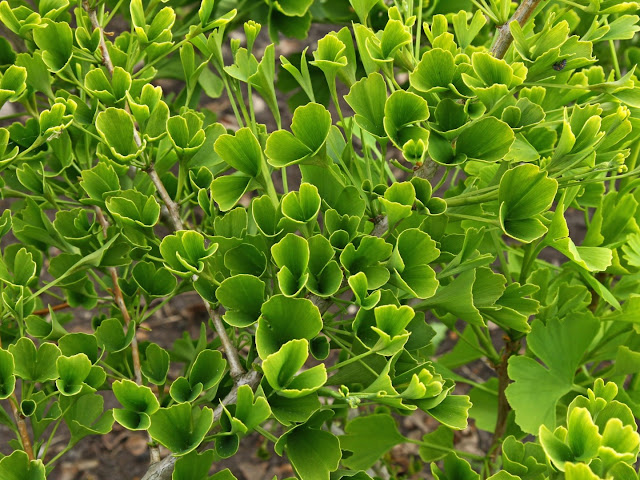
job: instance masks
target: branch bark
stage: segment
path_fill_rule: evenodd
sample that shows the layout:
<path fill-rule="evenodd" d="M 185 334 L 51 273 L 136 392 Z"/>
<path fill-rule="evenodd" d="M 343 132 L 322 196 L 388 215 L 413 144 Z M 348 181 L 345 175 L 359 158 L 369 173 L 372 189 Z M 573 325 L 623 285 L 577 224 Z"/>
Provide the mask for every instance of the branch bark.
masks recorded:
<path fill-rule="evenodd" d="M 40 310 L 36 310 L 31 314 L 41 316 L 49 315 L 51 310 L 52 311 L 57 311 L 65 309 L 70 307 L 70 306 L 67 302 L 63 302 L 63 303 L 55 305 L 51 305 L 46 308 L 38 309 Z"/>
<path fill-rule="evenodd" d="M 240 362 L 237 350 L 230 340 L 226 332 L 226 330 L 218 311 L 211 308 L 211 305 L 205 300 L 203 300 L 204 305 L 218 335 L 219 336 L 229 364 L 230 374 L 234 381 L 241 377 L 245 372 Z"/>
<path fill-rule="evenodd" d="M 22 446 L 30 461 L 35 459 L 33 450 L 27 427 L 23 417 L 19 410 L 18 405 L 18 400 L 15 391 L 11 396 L 9 400 L 11 407 L 16 423 Z"/>
<path fill-rule="evenodd" d="M 378 218 L 370 235 L 377 237 L 381 237 L 389 229 L 388 216 L 383 216 Z"/>
<path fill-rule="evenodd" d="M 152 163 L 152 165 L 146 170 L 156 188 L 160 197 L 167 208 L 174 231 L 183 230 L 184 226 L 179 213 L 177 205 L 170 196 L 159 177 Z"/>
<path fill-rule="evenodd" d="M 428 180 L 432 180 L 437 172 L 438 164 L 434 162 L 431 158 L 427 157 L 424 161 L 419 167 L 414 170 L 414 176 Z"/>
<path fill-rule="evenodd" d="M 500 442 L 505 434 L 508 416 L 511 408 L 506 397 L 505 391 L 510 382 L 508 374 L 508 362 L 511 357 L 518 352 L 520 345 L 520 341 L 514 341 L 508 338 L 499 364 L 495 367 L 498 378 L 498 414 L 492 442 L 493 456 L 495 458 L 499 451 Z"/>
<path fill-rule="evenodd" d="M 498 33 L 498 37 L 491 50 L 494 57 L 501 59 L 503 58 L 511 45 L 513 41 L 513 37 L 510 31 L 509 25 L 516 20 L 522 27 L 524 25 L 533 13 L 541 0 L 523 0 L 514 13 L 514 14 L 506 24 L 497 27 Z"/>
<path fill-rule="evenodd" d="M 214 422 L 219 419 L 223 411 L 223 406 L 235 403 L 237 400 L 238 389 L 244 385 L 249 385 L 255 391 L 263 376 L 257 371 L 253 370 L 238 377 L 234 386 L 227 396 L 222 400 L 220 405 L 213 411 Z M 169 455 L 159 462 L 150 466 L 149 470 L 145 474 L 141 480 L 171 480 L 175 463 L 177 459 L 173 455 Z"/>
<path fill-rule="evenodd" d="M 503 355 L 499 364 L 495 366 L 498 379 L 498 415 L 493 437 L 493 446 L 495 450 L 492 454 L 497 455 L 499 448 L 496 448 L 504 435 L 506 428 L 507 418 L 510 410 L 510 406 L 506 397 L 505 392 L 510 380 L 508 374 L 508 359 L 517 352 L 520 346 L 520 342 L 507 339 Z M 498 27 L 498 36 L 491 50 L 494 57 L 501 59 L 503 58 L 514 40 L 510 30 L 510 24 L 515 21 L 522 26 L 527 22 L 541 1 L 542 0 L 523 0 L 507 23 Z"/>
<path fill-rule="evenodd" d="M 84 0 L 83 3 L 83 7 L 88 14 L 90 20 L 92 25 L 93 29 L 98 29 L 99 33 L 99 49 L 101 53 L 102 57 L 102 61 L 104 65 L 107 69 L 110 75 L 113 75 L 114 67 L 109 54 L 106 43 L 104 39 L 104 34 L 103 29 L 98 20 L 97 17 L 96 11 L 90 7 L 88 1 Z"/>

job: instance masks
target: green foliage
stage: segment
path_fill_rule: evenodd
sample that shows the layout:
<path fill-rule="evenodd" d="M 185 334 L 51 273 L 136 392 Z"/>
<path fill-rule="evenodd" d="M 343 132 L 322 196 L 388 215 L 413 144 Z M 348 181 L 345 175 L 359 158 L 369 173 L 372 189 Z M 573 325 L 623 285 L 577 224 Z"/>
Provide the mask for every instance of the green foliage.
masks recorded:
<path fill-rule="evenodd" d="M 640 399 L 640 81 L 638 77 L 640 3 L 587 0 L 546 2 L 474 1 L 297 0 L 169 2 L 24 2 L 0 1 L 0 101 L 0 189 L 5 209 L 0 216 L 0 421 L 8 429 L 0 460 L 0 479 L 44 480 L 82 438 L 110 434 L 114 424 L 148 435 L 152 450 L 162 445 L 173 454 L 162 460 L 163 478 L 178 480 L 235 479 L 230 469 L 210 475 L 212 465 L 256 444 L 242 438 L 259 435 L 291 463 L 293 475 L 303 480 L 410 478 L 422 469 L 438 480 L 638 480 Z M 170 302 L 181 307 L 200 301 L 207 316 L 194 336 L 174 331 L 162 308 Z M 339 26 L 308 49 L 276 58 L 281 37 L 306 38 L 312 22 Z M 478 429 L 494 435 L 485 451 L 467 452 L 455 430 Z M 402 418 L 419 410 L 429 416 L 434 427 L 419 439 L 407 436 Z M 404 443 L 416 444 L 416 456 L 399 463 L 391 449 Z M 49 451 L 54 436 L 67 442 L 55 456 Z M 105 410 L 110 395 L 119 403 Z"/>

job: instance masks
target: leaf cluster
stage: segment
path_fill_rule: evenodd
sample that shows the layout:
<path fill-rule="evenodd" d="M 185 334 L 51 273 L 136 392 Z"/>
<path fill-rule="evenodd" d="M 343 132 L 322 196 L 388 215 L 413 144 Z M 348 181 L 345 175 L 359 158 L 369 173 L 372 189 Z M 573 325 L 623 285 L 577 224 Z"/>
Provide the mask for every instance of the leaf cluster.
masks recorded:
<path fill-rule="evenodd" d="M 639 3 L 589 0 L 547 2 L 495 0 L 444 1 L 300 0 L 169 2 L 24 2 L 0 1 L 0 22 L 9 34 L 0 40 L 0 191 L 7 207 L 0 217 L 0 422 L 12 431 L 11 454 L 0 458 L 0 478 L 43 480 L 84 437 L 109 434 L 116 422 L 127 430 L 147 432 L 152 450 L 164 445 L 172 454 L 161 462 L 174 480 L 235 479 L 229 470 L 209 476 L 212 465 L 249 447 L 248 434 L 262 435 L 302 480 L 372 479 L 385 470 L 392 478 L 406 478 L 426 467 L 437 480 L 638 480 L 640 400 L 640 156 Z M 198 320 L 197 335 L 177 332 L 163 317 L 164 308 L 180 296 L 201 301 L 208 316 Z M 309 49 L 276 58 L 281 36 L 304 38 L 314 21 L 341 25 Z M 471 426 L 494 436 L 484 455 L 459 449 L 454 432 Z M 421 410 L 439 425 L 420 439 L 408 438 L 399 426 L 401 418 Z M 391 457 L 393 446 L 417 443 L 419 454 L 404 471 Z M 66 430 L 64 449 L 53 456 L 49 447 L 59 428 Z M 228 102 L 233 121 L 210 110 L 211 100 Z M 468 374 L 483 361 L 496 372 L 487 379 Z M 172 344 L 157 344 L 154 329 L 168 332 Z M 110 390 L 120 406 L 105 410 L 104 395 Z M 127 27 L 107 35 L 116 20 Z"/>

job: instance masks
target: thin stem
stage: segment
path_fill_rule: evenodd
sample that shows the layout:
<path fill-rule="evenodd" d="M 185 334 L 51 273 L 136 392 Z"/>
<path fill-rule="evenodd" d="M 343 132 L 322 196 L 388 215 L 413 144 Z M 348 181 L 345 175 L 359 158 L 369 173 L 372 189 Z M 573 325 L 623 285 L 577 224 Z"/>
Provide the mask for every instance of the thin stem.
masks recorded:
<path fill-rule="evenodd" d="M 352 363 L 360 360 L 376 352 L 376 350 L 369 350 L 367 351 L 349 358 L 346 360 L 337 363 L 327 368 L 327 372 L 330 372 Z"/>
<path fill-rule="evenodd" d="M 281 175 L 283 190 L 283 194 L 285 194 L 285 195 L 289 192 L 288 185 L 287 167 L 286 166 L 281 168 Z"/>
<path fill-rule="evenodd" d="M 126 328 L 136 328 L 135 324 L 131 327 L 131 318 L 124 300 L 122 292 L 119 286 L 118 273 L 116 267 L 109 267 L 108 270 L 111 276 L 112 282 L 112 291 L 113 297 L 123 317 Z M 142 384 L 141 364 L 137 338 L 134 333 L 131 344 L 132 348 L 132 357 L 135 380 L 138 385 Z M 102 228 L 105 240 L 107 238 L 109 223 L 100 208 L 96 206 L 96 216 Z"/>
<path fill-rule="evenodd" d="M 448 177 L 452 167 L 448 167 L 445 171 L 441 178 L 436 185 L 432 188 L 432 192 L 434 192 L 434 193 L 442 187 L 442 186 L 446 181 Z"/>
<path fill-rule="evenodd" d="M 223 81 L 224 86 L 226 90 L 231 106 L 237 121 L 240 128 L 244 127 L 242 116 L 241 116 L 236 103 L 235 98 L 232 92 L 226 74 L 225 70 L 218 71 L 219 72 Z"/>
<path fill-rule="evenodd" d="M 407 438 L 408 443 L 411 443 L 429 448 L 442 451 L 453 452 L 460 456 L 470 458 L 476 460 L 484 460 L 486 457 L 479 455 L 475 454 L 437 444 L 421 440 Z"/>
<path fill-rule="evenodd" d="M 525 254 L 523 260 L 520 274 L 519 279 L 519 283 L 522 284 L 526 283 L 529 271 L 531 267 L 535 261 L 540 251 L 539 247 L 541 242 L 539 240 L 537 244 L 528 244 L 525 248 Z"/>
<path fill-rule="evenodd" d="M 117 4 L 115 5 L 113 9 L 108 15 L 105 21 L 105 26 L 108 25 L 115 15 L 121 6 L 123 4 L 124 0 L 119 0 Z"/>
<path fill-rule="evenodd" d="M 487 218 L 476 216 L 461 214 L 451 213 L 447 212 L 447 215 L 451 217 L 459 218 L 463 220 L 467 220 L 490 224 L 495 226 L 499 226 L 499 221 L 495 217 Z"/>
<path fill-rule="evenodd" d="M 421 42 L 422 24 L 423 4 L 423 0 L 419 0 L 419 6 L 417 20 L 416 30 L 415 49 L 414 58 L 415 56 L 416 61 L 420 61 L 420 46 Z"/>
<path fill-rule="evenodd" d="M 260 426 L 256 426 L 255 428 L 254 426 L 254 430 L 264 437 L 270 440 L 271 442 L 276 443 L 278 440 L 278 438 L 270 432 L 267 431 L 267 430 Z"/>
<path fill-rule="evenodd" d="M 277 208 L 279 204 L 279 200 L 274 186 L 272 177 L 269 171 L 269 167 L 263 156 L 262 161 L 261 173 L 264 181 L 264 186 L 267 194 L 271 200 L 274 206 Z"/>
<path fill-rule="evenodd" d="M 42 459 L 46 458 L 46 455 L 52 442 L 55 435 L 62 421 L 62 417 L 60 417 L 56 422 L 50 434 L 42 452 Z"/>
<path fill-rule="evenodd" d="M 21 117 L 26 116 L 29 114 L 26 112 L 18 112 L 10 114 L 1 116 L 0 115 L 0 120 L 8 120 L 16 118 L 20 118 Z"/>
<path fill-rule="evenodd" d="M 342 342 L 335 337 L 335 335 L 331 335 L 325 327 L 324 333 L 335 343 L 343 350 L 352 353 L 350 348 L 349 348 Z M 360 358 L 356 360 L 363 366 L 371 373 L 377 378 L 380 374 L 374 370 Z"/>
<path fill-rule="evenodd" d="M 472 3 L 489 18 L 496 24 L 498 20 L 490 9 L 487 8 L 486 5 L 481 4 L 476 0 L 471 0 Z"/>
<path fill-rule="evenodd" d="M 475 344 L 467 338 L 465 337 L 463 333 L 458 330 L 454 325 L 451 329 L 453 332 L 457 334 L 459 340 L 461 340 L 464 342 L 471 348 L 482 355 L 486 355 L 484 349 L 480 348 Z"/>
<path fill-rule="evenodd" d="M 69 451 L 71 450 L 72 446 L 69 445 L 66 447 L 45 464 L 45 467 L 49 467 L 52 465 L 59 459 Z"/>
<path fill-rule="evenodd" d="M 574 84 L 558 83 L 558 84 L 546 82 L 524 82 L 520 85 L 525 86 L 541 86 L 547 88 L 556 88 L 566 90 L 578 90 L 591 91 L 591 88 L 582 85 Z M 548 124 L 553 122 L 547 122 Z"/>
<path fill-rule="evenodd" d="M 481 203 L 497 199 L 497 188 L 491 188 L 493 190 L 483 194 L 478 194 L 479 191 L 470 192 L 467 194 L 462 194 L 455 197 L 446 199 L 447 205 L 448 208 L 460 206 L 464 206 L 474 204 Z"/>
<path fill-rule="evenodd" d="M 586 11 L 586 7 L 585 6 L 578 3 L 574 2 L 570 0 L 559 0 L 563 3 L 572 7 L 580 9 L 584 11 Z"/>
<path fill-rule="evenodd" d="M 609 40 L 609 45 L 611 52 L 612 59 L 614 67 L 616 74 L 616 78 L 618 79 L 622 78 L 622 75 L 617 55 L 615 44 L 613 40 Z"/>
<path fill-rule="evenodd" d="M 495 230 L 491 230 L 491 235 L 492 241 L 495 247 L 500 265 L 503 273 L 508 282 L 511 283 L 512 281 L 511 275 L 508 266 L 502 245 L 500 245 L 500 238 Z"/>
<path fill-rule="evenodd" d="M 346 129 L 346 127 L 341 109 L 338 98 L 336 85 L 335 74 L 331 79 L 327 74 L 326 78 L 330 92 L 330 95 L 335 106 L 343 129 Z"/>
<path fill-rule="evenodd" d="M 178 206 L 169 195 L 158 175 L 153 164 L 146 170 L 163 202 L 167 208 L 174 230 L 178 231 L 183 229 L 183 224 L 179 214 Z"/>
<path fill-rule="evenodd" d="M 483 348 L 485 354 L 490 361 L 495 365 L 499 364 L 501 360 L 500 356 L 496 350 L 490 338 L 484 330 L 479 325 L 471 324 L 470 325 L 477 338 L 479 343 Z"/>
<path fill-rule="evenodd" d="M 179 154 L 178 157 L 178 173 L 177 186 L 175 198 L 179 201 L 182 197 L 182 192 L 184 187 L 188 180 L 187 177 L 188 176 L 187 171 L 188 169 L 187 164 L 187 160 L 183 156 Z M 178 206 L 176 203 L 176 210 L 178 210 L 178 216 L 179 212 Z"/>
<path fill-rule="evenodd" d="M 219 336 L 229 364 L 230 372 L 231 377 L 235 380 L 244 374 L 245 372 L 240 362 L 238 353 L 235 347 L 227 335 L 226 330 L 218 311 L 213 309 L 207 301 L 203 299 L 203 302 L 215 329 Z"/>
<path fill-rule="evenodd" d="M 141 317 L 139 321 L 140 324 L 144 322 L 154 315 L 155 313 L 163 307 L 172 299 L 171 297 L 167 297 L 158 304 L 150 309 L 149 310 L 145 309 L 142 313 Z"/>
<path fill-rule="evenodd" d="M 35 315 L 42 316 L 48 315 L 51 311 L 56 311 L 65 309 L 70 307 L 70 306 L 67 302 L 63 302 L 63 303 L 51 306 L 50 304 L 47 308 L 36 310 L 31 314 Z"/>

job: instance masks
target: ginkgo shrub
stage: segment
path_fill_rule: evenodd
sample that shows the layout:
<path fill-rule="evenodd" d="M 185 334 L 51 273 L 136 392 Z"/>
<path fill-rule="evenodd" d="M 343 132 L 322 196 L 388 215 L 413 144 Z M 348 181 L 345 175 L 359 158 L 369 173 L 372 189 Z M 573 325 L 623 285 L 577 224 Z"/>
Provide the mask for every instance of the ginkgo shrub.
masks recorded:
<path fill-rule="evenodd" d="M 300 480 L 408 478 L 424 469 L 438 480 L 638 479 L 640 392 L 640 155 L 639 3 L 608 0 L 543 1 L 474 1 L 295 0 L 174 2 L 26 1 L 0 1 L 0 140 L 0 188 L 5 208 L 0 217 L 0 423 L 4 424 L 0 479 L 55 479 L 57 463 L 87 437 L 108 434 L 115 425 L 148 435 L 150 466 L 143 479 L 205 480 L 235 478 L 223 460 L 256 447 L 249 435 L 288 461 Z M 162 308 L 180 296 L 200 303 L 207 315 L 194 337 L 162 321 Z M 305 38 L 313 22 L 330 22 L 338 26 L 307 49 L 276 58 L 282 36 Z M 418 439 L 406 436 L 401 417 L 421 414 L 439 426 Z M 455 431 L 476 428 L 488 446 L 483 453 L 464 450 Z M 389 452 L 402 443 L 416 444 L 420 456 L 400 465 Z M 206 104 L 227 101 L 236 120 L 222 124 Z M 472 368 L 483 362 L 495 372 L 479 378 Z M 105 409 L 105 397 L 118 406 Z M 54 437 L 67 443 L 52 448 Z"/>

